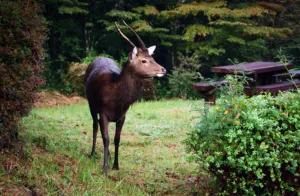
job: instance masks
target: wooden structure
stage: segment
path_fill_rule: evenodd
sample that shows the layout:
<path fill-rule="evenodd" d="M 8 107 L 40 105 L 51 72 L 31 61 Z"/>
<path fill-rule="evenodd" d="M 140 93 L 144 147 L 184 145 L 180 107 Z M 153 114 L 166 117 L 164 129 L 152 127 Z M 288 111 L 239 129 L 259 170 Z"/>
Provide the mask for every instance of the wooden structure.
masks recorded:
<path fill-rule="evenodd" d="M 216 93 L 215 93 L 217 85 L 218 86 L 222 85 L 226 85 L 229 84 L 225 81 L 215 81 L 217 82 L 205 83 L 197 83 L 193 85 L 193 89 L 198 91 L 198 92 L 204 96 L 204 101 L 210 103 L 215 104 L 216 97 Z"/>
<path fill-rule="evenodd" d="M 295 79 L 295 83 L 287 81 L 282 81 L 278 80 L 278 76 L 285 73 L 294 66 L 291 64 L 285 65 L 273 62 L 253 62 L 249 63 L 235 65 L 221 66 L 214 67 L 210 70 L 215 73 L 220 77 L 221 77 L 227 74 L 244 74 L 253 79 L 249 81 L 249 85 L 245 87 L 244 91 L 246 95 L 251 96 L 258 94 L 262 92 L 269 92 L 275 96 L 279 91 L 286 91 L 290 89 L 296 88 L 295 84 L 300 86 L 300 81 Z M 197 83 L 193 85 L 193 89 L 197 90 L 200 94 L 204 95 L 205 101 L 215 104 L 216 97 L 215 92 L 217 86 L 221 84 L 227 84 L 227 81 L 218 81 L 211 83 Z M 294 72 L 290 70 L 290 73 L 295 75 L 300 74 L 298 71 Z"/>
<path fill-rule="evenodd" d="M 293 78 L 297 78 L 300 79 L 300 70 L 290 70 L 290 74 L 293 75 Z"/>
<path fill-rule="evenodd" d="M 294 83 L 289 81 L 282 82 L 274 84 L 260 86 L 256 86 L 256 94 L 263 92 L 268 92 L 272 94 L 272 95 L 276 95 L 278 92 L 279 91 L 284 91 L 295 88 L 295 85 L 298 86 L 300 85 L 300 81 L 299 80 L 295 80 Z"/>

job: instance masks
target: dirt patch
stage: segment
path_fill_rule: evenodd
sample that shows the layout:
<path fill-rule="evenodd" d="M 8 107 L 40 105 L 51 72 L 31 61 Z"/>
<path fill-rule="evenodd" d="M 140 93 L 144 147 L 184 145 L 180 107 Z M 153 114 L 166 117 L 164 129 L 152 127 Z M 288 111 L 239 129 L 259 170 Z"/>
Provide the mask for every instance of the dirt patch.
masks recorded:
<path fill-rule="evenodd" d="M 57 92 L 50 92 L 45 91 L 37 93 L 35 98 L 34 105 L 35 108 L 48 107 L 59 106 L 66 105 L 70 105 L 78 103 L 86 102 L 86 99 L 83 98 L 78 96 L 74 96 L 68 97 Z"/>

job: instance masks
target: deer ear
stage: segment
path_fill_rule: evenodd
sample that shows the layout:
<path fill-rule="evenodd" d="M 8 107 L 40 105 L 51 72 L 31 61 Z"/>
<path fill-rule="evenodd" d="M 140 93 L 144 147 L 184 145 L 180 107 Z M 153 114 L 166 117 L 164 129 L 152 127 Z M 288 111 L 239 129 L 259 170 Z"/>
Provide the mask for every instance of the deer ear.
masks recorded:
<path fill-rule="evenodd" d="M 132 56 L 131 59 L 135 58 L 137 55 L 138 51 L 136 47 L 135 46 L 132 52 Z"/>
<path fill-rule="evenodd" d="M 156 48 L 155 44 L 154 46 L 149 47 L 148 50 L 149 55 L 151 56 L 154 52 Z"/>

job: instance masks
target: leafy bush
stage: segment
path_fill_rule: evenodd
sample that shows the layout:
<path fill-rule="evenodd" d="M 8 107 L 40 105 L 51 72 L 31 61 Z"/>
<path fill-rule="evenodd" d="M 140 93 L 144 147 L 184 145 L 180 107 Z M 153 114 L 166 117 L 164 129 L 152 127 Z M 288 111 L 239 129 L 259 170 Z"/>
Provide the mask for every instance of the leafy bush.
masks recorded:
<path fill-rule="evenodd" d="M 45 29 L 43 25 L 39 7 L 35 2 L 37 1 L 29 1 L 26 3 L 21 0 L 12 1 L 8 0 L 0 0 L 0 24 L 1 28 L 0 45 L 0 109 L 0 149 L 9 146 L 17 137 L 18 119 L 28 113 L 33 103 L 35 93 L 38 87 L 42 84 L 42 80 L 38 76 L 38 75 L 42 69 L 43 55 L 43 42 L 45 38 Z"/>
<path fill-rule="evenodd" d="M 172 96 L 172 92 L 171 94 L 170 89 L 168 83 L 165 76 L 165 78 L 158 78 L 160 79 L 154 78 L 153 80 L 155 84 L 155 87 L 156 99 L 159 100 L 167 98 L 171 98 Z"/>
<path fill-rule="evenodd" d="M 88 65 L 83 63 L 76 63 L 72 65 L 69 70 L 65 77 L 66 80 L 65 83 L 69 90 L 70 88 L 71 93 L 85 97 L 84 79 L 84 75 Z"/>
<path fill-rule="evenodd" d="M 300 90 L 295 93 L 290 92 L 280 93 L 277 97 L 273 97 L 268 94 L 264 94 L 249 98 L 245 97 L 242 93 L 243 86 L 236 78 L 228 77 L 227 79 L 230 85 L 222 91 L 223 93 L 215 106 L 210 108 L 205 107 L 203 114 L 200 118 L 200 122 L 196 126 L 189 134 L 186 143 L 188 151 L 193 153 L 191 159 L 198 162 L 200 166 L 209 170 L 221 184 L 223 194 L 252 195 L 290 195 L 299 193 L 300 157 Z"/>
<path fill-rule="evenodd" d="M 180 53 L 178 53 L 178 59 L 180 63 L 180 64 L 173 69 L 172 73 L 169 77 L 169 82 L 170 88 L 173 94 L 173 96 L 178 97 L 185 99 L 190 95 L 194 93 L 196 92 L 192 90 L 192 86 L 195 82 L 195 80 L 198 76 L 197 70 L 202 66 L 199 63 L 199 57 L 196 55 L 192 55 L 191 57 L 187 56 L 184 56 Z"/>
<path fill-rule="evenodd" d="M 143 82 L 142 90 L 141 94 L 141 98 L 144 100 L 149 101 L 147 100 L 152 100 L 156 99 L 156 91 L 155 84 L 153 80 L 154 79 L 145 79 Z"/>

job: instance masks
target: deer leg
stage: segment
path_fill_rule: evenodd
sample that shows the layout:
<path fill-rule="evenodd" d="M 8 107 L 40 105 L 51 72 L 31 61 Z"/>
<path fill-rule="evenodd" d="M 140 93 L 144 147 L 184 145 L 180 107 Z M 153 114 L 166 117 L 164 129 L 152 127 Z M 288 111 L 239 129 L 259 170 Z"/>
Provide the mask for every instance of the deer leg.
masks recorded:
<path fill-rule="evenodd" d="M 93 156 L 95 152 L 96 141 L 97 137 L 98 129 L 98 124 L 97 113 L 95 113 L 91 111 L 91 113 L 93 120 L 93 140 L 92 149 L 91 156 Z"/>
<path fill-rule="evenodd" d="M 105 173 L 105 175 L 107 175 L 108 169 L 108 164 L 109 148 L 109 143 L 108 126 L 108 122 L 109 124 L 107 117 L 104 115 L 100 114 L 100 125 L 101 133 L 103 141 L 104 149 L 104 164 L 103 168 Z"/>
<path fill-rule="evenodd" d="M 108 147 L 108 160 L 110 160 L 111 155 Z M 100 128 L 101 126 L 101 121 L 99 120 Z M 104 145 L 104 140 L 102 136 L 103 142 Z M 109 141 L 109 137 L 108 135 L 108 139 Z M 102 135 L 102 132 L 101 133 Z"/>
<path fill-rule="evenodd" d="M 125 117 L 123 117 L 123 118 L 116 122 L 116 131 L 114 139 L 115 149 L 115 155 L 114 159 L 113 170 L 119 170 L 118 157 L 119 145 L 120 141 L 120 137 L 123 125 L 125 121 Z"/>

